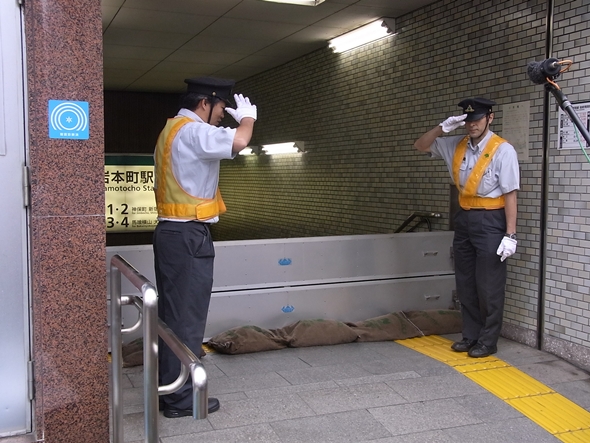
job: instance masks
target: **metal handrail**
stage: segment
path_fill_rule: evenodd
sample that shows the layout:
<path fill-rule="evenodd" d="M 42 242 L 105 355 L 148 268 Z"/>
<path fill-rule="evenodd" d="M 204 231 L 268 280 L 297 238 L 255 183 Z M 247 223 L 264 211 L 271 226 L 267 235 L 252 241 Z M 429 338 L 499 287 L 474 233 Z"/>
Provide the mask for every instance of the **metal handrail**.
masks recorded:
<path fill-rule="evenodd" d="M 157 315 L 157 292 L 154 285 L 118 254 L 111 258 L 110 270 L 111 316 L 111 348 L 112 364 L 111 395 L 113 443 L 123 443 L 122 377 L 122 334 L 134 331 L 143 323 L 144 402 L 145 408 L 145 443 L 157 443 L 159 438 L 158 431 L 158 396 L 175 392 L 184 385 L 190 372 L 192 378 L 193 398 L 193 419 L 203 419 L 207 417 L 208 407 L 207 378 L 204 367 L 198 358 Z M 158 386 L 158 337 L 159 335 L 181 362 L 181 373 L 175 382 L 164 386 Z M 121 308 L 122 304 L 133 304 L 140 310 L 139 321 L 131 328 L 124 329 L 120 328 L 122 317 Z M 121 295 L 121 275 L 125 276 L 136 288 L 141 290 L 142 297 Z"/>
<path fill-rule="evenodd" d="M 430 218 L 440 218 L 442 214 L 433 212 L 422 212 L 416 211 L 411 214 L 397 229 L 394 233 L 399 233 L 409 224 L 417 217 L 420 217 L 420 220 L 407 232 L 412 232 L 415 228 L 423 222 L 426 222 L 428 226 L 428 230 L 431 231 L 432 229 L 430 221 Z"/>

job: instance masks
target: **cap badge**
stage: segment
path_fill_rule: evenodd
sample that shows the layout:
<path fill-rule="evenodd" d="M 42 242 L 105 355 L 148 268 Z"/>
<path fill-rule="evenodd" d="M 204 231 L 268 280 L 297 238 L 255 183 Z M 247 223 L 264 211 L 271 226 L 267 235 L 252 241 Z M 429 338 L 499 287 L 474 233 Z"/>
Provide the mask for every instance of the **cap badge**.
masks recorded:
<path fill-rule="evenodd" d="M 475 112 L 471 105 L 469 105 L 465 110 L 466 114 L 468 112 Z"/>

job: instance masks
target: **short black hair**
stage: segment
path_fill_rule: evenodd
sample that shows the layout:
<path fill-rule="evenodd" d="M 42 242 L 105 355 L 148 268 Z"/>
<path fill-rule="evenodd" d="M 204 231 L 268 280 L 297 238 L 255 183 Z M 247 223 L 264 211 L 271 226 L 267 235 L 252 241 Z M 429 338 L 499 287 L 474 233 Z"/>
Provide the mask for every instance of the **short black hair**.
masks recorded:
<path fill-rule="evenodd" d="M 180 98 L 180 107 L 193 111 L 197 109 L 198 105 L 201 101 L 201 100 L 205 100 L 213 106 L 215 106 L 221 99 L 216 97 L 212 97 L 198 93 L 191 92 L 187 92 L 182 94 Z"/>

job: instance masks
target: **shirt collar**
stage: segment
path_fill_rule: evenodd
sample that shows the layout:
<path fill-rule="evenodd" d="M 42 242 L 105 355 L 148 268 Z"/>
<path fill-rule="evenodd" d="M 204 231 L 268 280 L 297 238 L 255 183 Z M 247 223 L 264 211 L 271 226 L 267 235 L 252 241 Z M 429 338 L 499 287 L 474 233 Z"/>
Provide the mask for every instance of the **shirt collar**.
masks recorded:
<path fill-rule="evenodd" d="M 177 116 L 182 116 L 187 117 L 198 122 L 206 123 L 197 115 L 197 114 L 190 110 L 185 108 L 181 108 L 178 112 Z"/>
<path fill-rule="evenodd" d="M 473 146 L 471 142 L 471 138 L 469 138 L 468 142 L 468 146 L 474 153 L 479 152 L 481 152 L 485 147 L 487 143 L 493 134 L 493 132 L 492 131 L 488 129 L 488 132 L 484 138 L 475 146 Z"/>

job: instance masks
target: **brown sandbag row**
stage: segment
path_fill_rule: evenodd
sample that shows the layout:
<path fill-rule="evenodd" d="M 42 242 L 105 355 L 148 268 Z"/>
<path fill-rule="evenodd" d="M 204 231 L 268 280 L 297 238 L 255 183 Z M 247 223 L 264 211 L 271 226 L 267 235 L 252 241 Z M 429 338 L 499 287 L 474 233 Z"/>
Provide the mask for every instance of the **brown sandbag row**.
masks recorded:
<path fill-rule="evenodd" d="M 274 350 L 290 347 L 302 347 L 341 344 L 355 342 L 365 342 L 393 340 L 410 338 L 418 336 L 447 334 L 461 332 L 461 315 L 459 311 L 451 310 L 428 310 L 392 313 L 354 323 L 320 319 L 299 321 L 279 329 L 266 329 L 255 326 L 248 326 L 236 327 L 212 337 L 208 343 L 210 347 L 221 353 L 228 354 L 239 354 Z"/>

